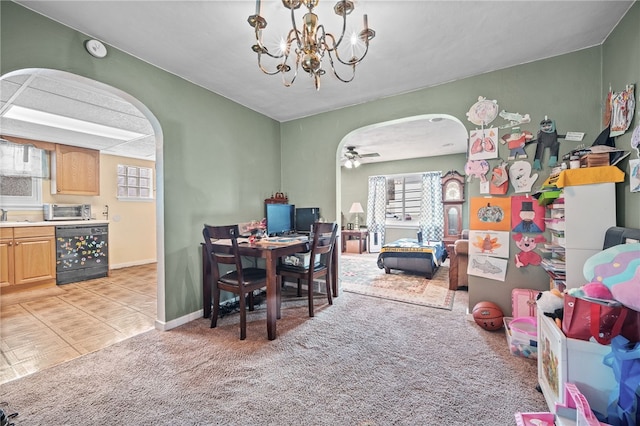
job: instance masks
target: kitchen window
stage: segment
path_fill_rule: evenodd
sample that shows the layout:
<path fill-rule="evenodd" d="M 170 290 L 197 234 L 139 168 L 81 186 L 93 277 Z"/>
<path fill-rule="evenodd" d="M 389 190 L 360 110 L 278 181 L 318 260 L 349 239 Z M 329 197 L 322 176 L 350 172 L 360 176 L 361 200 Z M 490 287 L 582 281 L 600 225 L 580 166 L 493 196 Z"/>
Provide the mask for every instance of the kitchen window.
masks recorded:
<path fill-rule="evenodd" d="M 153 200 L 153 171 L 151 168 L 127 165 L 117 165 L 117 195 L 118 199 L 129 200 Z"/>
<path fill-rule="evenodd" d="M 48 178 L 48 156 L 46 152 L 31 145 L 15 144 L 0 138 L 0 204 L 4 208 L 9 208 L 29 210 L 42 208 L 42 178 Z"/>

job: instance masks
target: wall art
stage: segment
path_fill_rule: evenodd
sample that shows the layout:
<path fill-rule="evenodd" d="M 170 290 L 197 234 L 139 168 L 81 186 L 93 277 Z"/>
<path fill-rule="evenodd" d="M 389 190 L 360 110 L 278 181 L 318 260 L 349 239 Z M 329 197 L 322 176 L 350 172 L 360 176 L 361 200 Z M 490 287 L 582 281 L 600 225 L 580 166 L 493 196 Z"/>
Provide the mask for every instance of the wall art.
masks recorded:
<path fill-rule="evenodd" d="M 508 258 L 509 256 L 509 247 L 510 243 L 509 236 L 509 232 L 505 231 L 485 231 L 469 230 L 469 254 L 480 255 L 489 255 L 497 257 Z"/>
<path fill-rule="evenodd" d="M 515 161 L 509 168 L 509 174 L 510 182 L 516 193 L 520 193 L 531 192 L 531 189 L 538 177 L 537 173 L 532 174 L 531 164 L 524 161 Z"/>
<path fill-rule="evenodd" d="M 544 223 L 545 207 L 540 205 L 535 198 L 528 196 L 514 196 L 510 198 L 512 202 L 511 213 L 511 224 L 513 232 L 540 233 L 545 230 L 545 221 Z"/>
<path fill-rule="evenodd" d="M 470 255 L 469 258 L 468 269 L 467 271 L 468 275 L 472 275 L 486 278 L 499 281 L 505 281 L 508 260 L 499 258 L 482 255 Z"/>
<path fill-rule="evenodd" d="M 509 231 L 511 220 L 511 202 L 510 197 L 503 198 L 493 197 L 472 197 L 470 201 L 470 229 L 477 230 Z"/>

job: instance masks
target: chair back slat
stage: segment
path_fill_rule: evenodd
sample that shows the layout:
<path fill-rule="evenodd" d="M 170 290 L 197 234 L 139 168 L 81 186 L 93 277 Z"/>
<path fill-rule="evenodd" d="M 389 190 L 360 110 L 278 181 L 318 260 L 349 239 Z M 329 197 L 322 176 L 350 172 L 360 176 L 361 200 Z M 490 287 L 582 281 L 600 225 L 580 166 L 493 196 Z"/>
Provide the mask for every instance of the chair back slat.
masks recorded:
<path fill-rule="evenodd" d="M 218 265 L 220 264 L 235 265 L 240 285 L 243 281 L 243 275 L 241 258 L 238 252 L 237 236 L 239 235 L 239 229 L 238 225 L 213 226 L 204 224 L 203 235 L 207 252 L 213 269 L 214 279 L 219 279 L 220 273 Z M 223 240 L 231 240 L 231 254 L 215 250 L 211 240 Z"/>
<path fill-rule="evenodd" d="M 311 255 L 312 263 L 316 255 L 330 254 L 334 247 L 337 234 L 337 223 L 331 223 L 317 222 L 312 225 L 313 239 L 311 249 Z"/>

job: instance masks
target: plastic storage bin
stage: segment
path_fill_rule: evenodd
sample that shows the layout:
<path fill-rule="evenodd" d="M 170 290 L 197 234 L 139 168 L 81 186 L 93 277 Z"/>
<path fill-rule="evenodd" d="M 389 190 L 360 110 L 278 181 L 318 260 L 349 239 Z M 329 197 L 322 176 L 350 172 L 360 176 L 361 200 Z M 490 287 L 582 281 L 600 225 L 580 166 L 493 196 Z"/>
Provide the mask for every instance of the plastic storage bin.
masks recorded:
<path fill-rule="evenodd" d="M 506 336 L 510 351 L 513 355 L 531 359 L 537 359 L 537 341 L 528 337 L 530 336 L 525 337 L 520 331 L 516 331 L 515 336 L 510 326 L 514 318 L 510 317 L 504 317 L 504 323 Z"/>

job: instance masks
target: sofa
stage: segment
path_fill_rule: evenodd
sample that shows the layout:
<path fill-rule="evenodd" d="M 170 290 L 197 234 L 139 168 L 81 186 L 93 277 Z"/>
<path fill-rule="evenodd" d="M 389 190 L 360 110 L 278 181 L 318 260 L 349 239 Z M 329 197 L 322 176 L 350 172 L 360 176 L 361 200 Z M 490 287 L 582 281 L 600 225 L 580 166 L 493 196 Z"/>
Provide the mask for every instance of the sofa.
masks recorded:
<path fill-rule="evenodd" d="M 468 278 L 467 271 L 469 247 L 469 232 L 466 228 L 461 234 L 460 239 L 456 240 L 453 245 L 453 253 L 449 253 L 450 260 L 449 273 L 449 289 L 456 290 L 461 287 L 468 288 Z"/>

